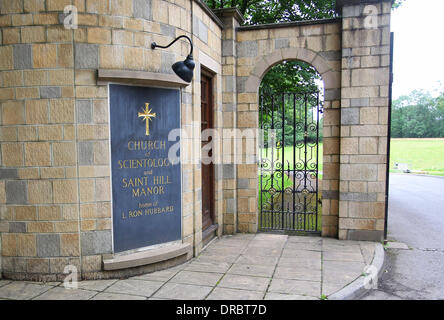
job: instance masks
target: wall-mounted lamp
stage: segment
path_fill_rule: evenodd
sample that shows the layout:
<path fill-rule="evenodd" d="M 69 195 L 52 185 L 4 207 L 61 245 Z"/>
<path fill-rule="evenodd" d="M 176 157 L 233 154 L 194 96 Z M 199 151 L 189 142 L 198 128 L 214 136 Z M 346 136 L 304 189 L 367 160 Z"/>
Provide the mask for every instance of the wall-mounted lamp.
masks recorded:
<path fill-rule="evenodd" d="M 192 81 L 193 75 L 193 71 L 195 67 L 195 63 L 192 55 L 193 49 L 193 45 L 191 39 L 185 35 L 181 35 L 174 40 L 166 46 L 161 46 L 152 41 L 151 48 L 154 49 L 157 47 L 162 48 L 168 48 L 178 40 L 181 38 L 186 38 L 190 42 L 191 48 L 190 52 L 185 60 L 174 63 L 172 66 L 173 71 L 183 80 L 189 83 Z"/>

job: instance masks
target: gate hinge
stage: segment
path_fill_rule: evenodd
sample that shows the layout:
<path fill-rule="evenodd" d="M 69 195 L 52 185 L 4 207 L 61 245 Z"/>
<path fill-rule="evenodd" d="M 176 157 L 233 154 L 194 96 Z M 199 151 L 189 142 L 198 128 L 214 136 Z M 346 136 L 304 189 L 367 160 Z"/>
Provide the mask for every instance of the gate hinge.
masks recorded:
<path fill-rule="evenodd" d="M 322 199 L 318 199 L 318 203 L 321 207 L 322 205 Z"/>

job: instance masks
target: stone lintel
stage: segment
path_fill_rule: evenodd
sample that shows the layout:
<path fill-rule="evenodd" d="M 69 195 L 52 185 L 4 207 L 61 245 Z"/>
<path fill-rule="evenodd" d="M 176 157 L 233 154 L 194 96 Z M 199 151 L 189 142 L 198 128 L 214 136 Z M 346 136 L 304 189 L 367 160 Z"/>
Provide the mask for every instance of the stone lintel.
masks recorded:
<path fill-rule="evenodd" d="M 122 255 L 115 256 L 110 259 L 103 259 L 103 270 L 114 270 L 123 269 L 141 266 L 148 265 L 168 260 L 187 254 L 191 249 L 190 244 L 186 243 L 182 244 L 176 244 L 155 249 L 138 252 Z"/>
<path fill-rule="evenodd" d="M 146 85 L 150 85 L 162 87 L 185 87 L 191 84 L 180 79 L 177 75 L 173 74 L 169 74 L 157 73 L 142 71 L 119 70 L 113 69 L 98 69 L 97 85 L 105 85 L 110 82 L 122 83 L 126 83 Z"/>

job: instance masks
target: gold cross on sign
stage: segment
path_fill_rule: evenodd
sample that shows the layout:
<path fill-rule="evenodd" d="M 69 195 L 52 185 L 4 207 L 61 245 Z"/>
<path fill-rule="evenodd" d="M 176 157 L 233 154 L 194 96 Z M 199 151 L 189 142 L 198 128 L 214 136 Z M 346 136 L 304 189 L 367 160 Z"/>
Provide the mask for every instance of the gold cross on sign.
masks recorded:
<path fill-rule="evenodd" d="M 149 136 L 149 121 L 156 117 L 156 113 L 151 113 L 152 109 L 149 109 L 149 103 L 145 103 L 145 109 L 143 113 L 141 112 L 138 113 L 138 117 L 143 117 L 143 120 L 146 121 L 146 135 Z"/>

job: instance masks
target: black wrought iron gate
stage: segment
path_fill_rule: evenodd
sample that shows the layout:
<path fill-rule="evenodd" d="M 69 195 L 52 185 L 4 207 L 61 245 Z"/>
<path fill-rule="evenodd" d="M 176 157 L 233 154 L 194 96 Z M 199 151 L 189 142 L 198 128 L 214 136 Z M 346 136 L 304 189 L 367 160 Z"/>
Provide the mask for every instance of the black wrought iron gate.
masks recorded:
<path fill-rule="evenodd" d="M 260 96 L 260 125 L 263 130 L 263 141 L 260 152 L 259 201 L 259 229 L 263 231 L 272 230 L 314 232 L 318 232 L 319 219 L 318 182 L 319 154 L 319 137 L 320 118 L 323 111 L 318 92 L 271 94 L 261 91 Z"/>

